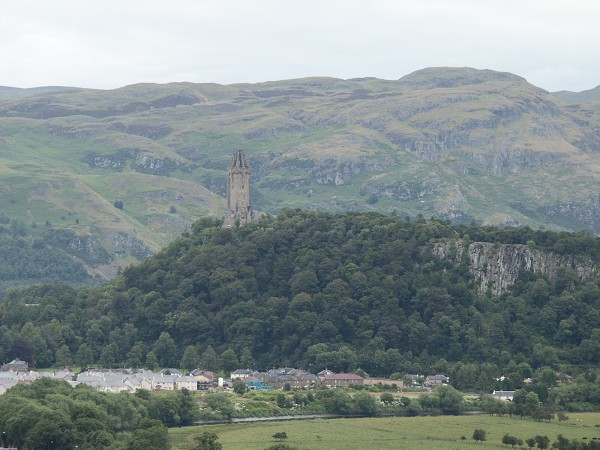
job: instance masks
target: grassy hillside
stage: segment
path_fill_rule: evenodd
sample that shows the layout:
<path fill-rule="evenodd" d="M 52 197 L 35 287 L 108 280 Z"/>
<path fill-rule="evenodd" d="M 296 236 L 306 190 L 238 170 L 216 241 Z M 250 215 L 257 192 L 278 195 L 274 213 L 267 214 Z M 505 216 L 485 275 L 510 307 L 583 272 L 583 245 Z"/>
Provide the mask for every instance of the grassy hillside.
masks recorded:
<path fill-rule="evenodd" d="M 231 85 L 176 83 L 162 85 L 138 84 L 108 91 L 70 88 L 48 88 L 36 90 L 0 89 L 0 210 L 29 224 L 50 222 L 53 227 L 98 240 L 110 255 L 110 261 L 87 266 L 106 277 L 145 254 L 155 252 L 201 216 L 222 216 L 226 191 L 226 168 L 234 149 L 245 150 L 253 170 L 253 199 L 255 208 L 273 214 L 287 206 L 332 211 L 366 210 L 441 217 L 465 223 L 469 221 L 600 232 L 600 199 L 597 189 L 600 177 L 600 106 L 593 103 L 574 107 L 565 106 L 555 97 L 512 74 L 463 68 L 424 69 L 395 81 L 368 78 L 343 80 L 326 77 Z M 113 206 L 116 200 L 124 201 L 122 210 Z"/>
<path fill-rule="evenodd" d="M 594 437 L 600 437 L 597 426 L 600 422 L 599 414 L 570 414 L 570 420 L 565 423 L 549 423 L 505 417 L 475 416 L 454 417 L 450 416 L 435 417 L 373 418 L 349 419 L 320 419 L 305 421 L 259 423 L 177 428 L 170 429 L 169 433 L 174 450 L 191 450 L 196 444 L 193 438 L 205 431 L 216 432 L 225 449 L 261 450 L 277 443 L 272 437 L 274 433 L 285 431 L 289 437 L 285 443 L 300 450 L 309 449 L 313 450 L 339 448 L 351 450 L 368 448 L 387 449 L 424 449 L 453 450 L 459 448 L 469 448 L 476 443 L 471 439 L 474 429 L 484 429 L 487 433 L 487 440 L 475 446 L 479 448 L 492 449 L 507 449 L 502 443 L 502 437 L 507 433 L 524 440 L 537 435 L 547 435 L 552 443 L 560 433 L 569 440 L 590 440 Z M 461 439 L 462 435 L 467 438 L 464 443 Z"/>

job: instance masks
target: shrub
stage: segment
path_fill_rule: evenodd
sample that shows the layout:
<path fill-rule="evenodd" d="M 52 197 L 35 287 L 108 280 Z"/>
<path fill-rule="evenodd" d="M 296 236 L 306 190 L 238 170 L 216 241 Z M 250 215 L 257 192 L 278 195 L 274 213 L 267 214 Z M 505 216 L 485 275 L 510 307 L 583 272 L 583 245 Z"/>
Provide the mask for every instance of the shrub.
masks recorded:
<path fill-rule="evenodd" d="M 394 397 L 391 393 L 387 392 L 385 392 L 380 395 L 380 401 L 386 404 L 390 404 L 394 402 Z"/>
<path fill-rule="evenodd" d="M 476 442 L 482 442 L 486 440 L 486 431 L 482 429 L 475 429 L 472 437 Z"/>
<path fill-rule="evenodd" d="M 273 434 L 272 437 L 277 440 L 283 440 L 288 438 L 288 436 L 286 432 L 277 432 Z"/>

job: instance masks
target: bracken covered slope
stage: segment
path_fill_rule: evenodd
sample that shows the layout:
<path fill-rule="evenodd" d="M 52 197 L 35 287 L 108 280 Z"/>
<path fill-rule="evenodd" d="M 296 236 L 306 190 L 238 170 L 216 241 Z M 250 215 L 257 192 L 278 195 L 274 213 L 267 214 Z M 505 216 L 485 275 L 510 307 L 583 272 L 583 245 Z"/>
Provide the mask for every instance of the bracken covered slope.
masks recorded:
<path fill-rule="evenodd" d="M 254 209 L 274 213 L 287 206 L 332 211 L 366 210 L 441 217 L 457 221 L 525 225 L 600 233 L 600 105 L 596 102 L 568 106 L 549 93 L 512 74 L 464 68 L 433 68 L 417 71 L 398 80 L 313 78 L 238 85 L 175 83 L 163 85 L 140 84 L 107 91 L 71 88 L 48 88 L 33 90 L 0 88 L 0 210 L 13 217 L 54 230 L 47 238 L 57 239 L 99 273 L 109 276 L 120 266 L 156 251 L 201 216 L 223 214 L 227 164 L 234 150 L 244 149 L 252 166 Z M 85 253 L 83 241 L 105 248 L 107 257 L 98 262 Z"/>

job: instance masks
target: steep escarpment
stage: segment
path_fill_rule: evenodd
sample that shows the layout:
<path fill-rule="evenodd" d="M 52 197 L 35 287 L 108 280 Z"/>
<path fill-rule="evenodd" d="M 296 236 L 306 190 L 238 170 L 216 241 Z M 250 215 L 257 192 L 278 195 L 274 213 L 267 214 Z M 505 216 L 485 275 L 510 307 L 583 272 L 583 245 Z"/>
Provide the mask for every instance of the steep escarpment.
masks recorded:
<path fill-rule="evenodd" d="M 561 255 L 549 251 L 536 249 L 526 245 L 477 242 L 466 244 L 460 240 L 436 244 L 433 249 L 434 255 L 441 258 L 450 258 L 456 263 L 466 263 L 471 274 L 479 284 L 479 293 L 491 292 L 492 295 L 500 295 L 508 290 L 516 281 L 521 272 L 528 271 L 553 279 L 560 268 L 568 269 L 574 272 L 580 281 L 585 282 L 595 279 L 600 276 L 599 268 L 590 258 Z"/>

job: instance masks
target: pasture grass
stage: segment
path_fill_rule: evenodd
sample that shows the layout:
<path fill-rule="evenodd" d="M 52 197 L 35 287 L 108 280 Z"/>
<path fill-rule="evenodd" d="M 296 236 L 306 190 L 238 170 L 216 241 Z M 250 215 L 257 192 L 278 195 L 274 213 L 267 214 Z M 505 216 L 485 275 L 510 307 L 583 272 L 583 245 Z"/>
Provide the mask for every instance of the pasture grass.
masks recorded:
<path fill-rule="evenodd" d="M 291 421 L 199 426 L 169 429 L 173 450 L 191 450 L 195 444 L 194 437 L 205 431 L 216 432 L 224 450 L 261 450 L 277 443 L 272 436 L 275 432 L 287 432 L 287 444 L 300 450 L 325 450 L 338 449 L 342 450 L 375 449 L 430 449 L 451 450 L 469 448 L 507 449 L 501 441 L 505 433 L 524 439 L 538 435 L 547 435 L 552 443 L 559 433 L 571 440 L 600 438 L 600 413 L 569 414 L 569 421 L 560 423 L 555 420 L 549 423 L 517 418 L 494 417 L 486 415 L 468 416 L 408 417 L 329 419 L 318 419 Z M 487 431 L 487 441 L 477 444 L 470 438 L 477 427 Z"/>

